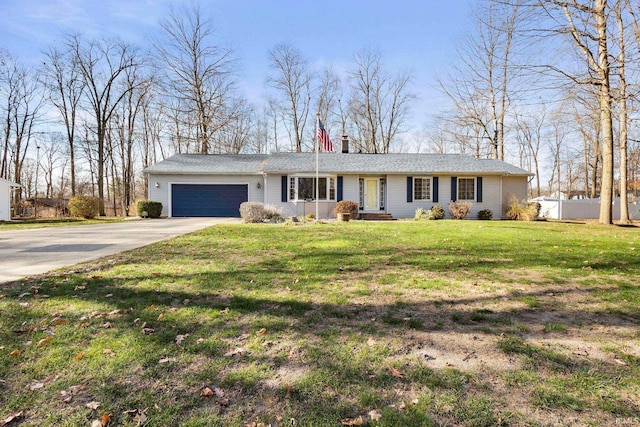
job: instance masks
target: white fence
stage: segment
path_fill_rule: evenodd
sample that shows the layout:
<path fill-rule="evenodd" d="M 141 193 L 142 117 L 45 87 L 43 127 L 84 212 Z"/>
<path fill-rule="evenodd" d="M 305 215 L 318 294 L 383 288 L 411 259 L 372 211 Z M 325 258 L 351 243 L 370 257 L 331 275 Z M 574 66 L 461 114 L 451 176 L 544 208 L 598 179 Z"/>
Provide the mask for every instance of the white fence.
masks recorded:
<path fill-rule="evenodd" d="M 600 199 L 559 200 L 546 197 L 541 197 L 533 200 L 541 204 L 540 216 L 553 219 L 598 219 L 600 210 Z M 629 215 L 632 220 L 640 220 L 640 202 L 629 202 Z M 620 220 L 620 199 L 618 198 L 613 200 L 613 216 L 614 220 Z"/>

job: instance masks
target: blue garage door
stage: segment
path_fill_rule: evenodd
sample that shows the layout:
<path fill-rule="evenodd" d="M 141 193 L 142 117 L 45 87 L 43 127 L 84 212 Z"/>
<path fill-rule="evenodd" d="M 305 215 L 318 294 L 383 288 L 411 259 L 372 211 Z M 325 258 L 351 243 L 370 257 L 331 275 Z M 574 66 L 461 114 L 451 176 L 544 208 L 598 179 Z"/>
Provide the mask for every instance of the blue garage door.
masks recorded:
<path fill-rule="evenodd" d="M 248 201 L 248 185 L 244 184 L 238 185 L 213 185 L 191 184 L 172 184 L 172 217 L 240 217 L 239 208 L 241 203 Z"/>

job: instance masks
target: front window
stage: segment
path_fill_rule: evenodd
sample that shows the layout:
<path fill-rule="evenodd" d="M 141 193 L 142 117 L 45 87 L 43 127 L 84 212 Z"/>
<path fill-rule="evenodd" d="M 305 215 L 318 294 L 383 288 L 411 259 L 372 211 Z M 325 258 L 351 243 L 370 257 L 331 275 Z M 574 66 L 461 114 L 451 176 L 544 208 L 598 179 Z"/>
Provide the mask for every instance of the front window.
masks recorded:
<path fill-rule="evenodd" d="M 290 177 L 289 184 L 289 198 L 291 201 L 312 200 L 316 200 L 316 177 Z M 317 198 L 319 200 L 335 200 L 335 179 L 331 177 L 320 177 L 318 180 L 318 190 L 319 194 Z"/>
<path fill-rule="evenodd" d="M 431 200 L 431 178 L 422 178 L 418 177 L 414 179 L 414 200 Z"/>
<path fill-rule="evenodd" d="M 471 200 L 471 201 L 475 200 L 475 178 L 458 178 L 458 200 Z"/>

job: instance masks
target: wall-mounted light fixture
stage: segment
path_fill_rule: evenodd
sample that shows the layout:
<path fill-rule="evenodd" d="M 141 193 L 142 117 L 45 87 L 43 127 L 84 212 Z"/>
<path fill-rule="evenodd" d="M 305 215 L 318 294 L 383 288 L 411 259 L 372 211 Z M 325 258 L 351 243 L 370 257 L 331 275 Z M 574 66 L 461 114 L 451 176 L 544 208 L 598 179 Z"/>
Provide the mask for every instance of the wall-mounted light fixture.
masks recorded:
<path fill-rule="evenodd" d="M 160 183 L 159 182 L 155 182 L 155 188 L 159 188 L 160 187 Z"/>
<path fill-rule="evenodd" d="M 257 186 L 257 188 L 260 189 L 261 187 L 261 185 L 258 181 Z"/>

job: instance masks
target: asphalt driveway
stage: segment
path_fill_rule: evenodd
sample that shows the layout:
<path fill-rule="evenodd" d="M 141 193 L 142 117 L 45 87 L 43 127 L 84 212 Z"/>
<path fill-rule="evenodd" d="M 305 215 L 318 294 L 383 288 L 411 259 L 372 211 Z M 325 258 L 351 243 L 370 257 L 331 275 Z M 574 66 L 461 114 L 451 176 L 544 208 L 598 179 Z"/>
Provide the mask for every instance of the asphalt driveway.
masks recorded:
<path fill-rule="evenodd" d="M 8 231 L 0 231 L 0 283 L 16 280 L 29 276 L 44 273 L 54 269 L 72 265 L 144 246 L 148 244 L 195 231 L 215 224 L 226 223 L 238 223 L 240 219 L 232 218 L 171 218 L 167 219 L 137 220 L 106 224 L 56 227 Z"/>

